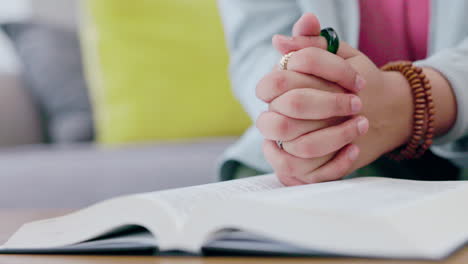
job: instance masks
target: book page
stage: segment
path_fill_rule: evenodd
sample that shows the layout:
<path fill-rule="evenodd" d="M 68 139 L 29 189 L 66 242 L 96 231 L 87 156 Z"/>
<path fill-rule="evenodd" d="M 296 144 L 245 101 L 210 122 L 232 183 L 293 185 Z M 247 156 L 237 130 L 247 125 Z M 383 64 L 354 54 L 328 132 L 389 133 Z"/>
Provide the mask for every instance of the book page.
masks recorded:
<path fill-rule="evenodd" d="M 268 238 L 273 241 L 286 242 L 304 249 L 304 253 L 316 250 L 326 253 L 356 256 L 377 256 L 411 258 L 420 257 L 435 259 L 443 256 L 467 240 L 468 230 L 462 224 L 468 222 L 468 214 L 464 205 L 456 202 L 468 199 L 468 182 L 431 182 L 369 177 L 283 188 L 240 195 L 226 202 L 225 206 L 215 211 L 201 210 L 194 214 L 187 226 L 196 228 L 189 229 L 191 237 L 204 237 L 206 241 L 222 241 L 222 245 L 217 244 L 218 249 L 232 246 L 232 238 L 229 236 L 218 238 L 211 234 L 218 234 L 212 231 L 235 230 L 245 231 Z M 270 244 L 261 242 L 263 246 L 274 248 Z M 211 221 L 206 221 L 207 214 L 213 217 Z M 239 240 L 235 246 L 244 242 Z"/>
<path fill-rule="evenodd" d="M 156 192 L 141 195 L 147 199 L 166 203 L 175 210 L 178 215 L 182 220 L 186 219 L 193 209 L 202 204 L 214 200 L 218 201 L 228 199 L 236 195 L 276 189 L 284 187 L 274 175 L 270 174 L 271 175 L 258 176 L 237 180 L 209 184 L 183 188 Z"/>
<path fill-rule="evenodd" d="M 467 186 L 468 182 L 454 181 L 435 182 L 406 180 L 372 177 L 366 177 L 347 180 L 285 188 L 277 190 L 246 195 L 244 198 L 257 200 L 284 206 L 291 208 L 310 209 L 320 209 L 359 214 L 364 213 L 379 213 L 408 206 L 412 203 L 435 197 L 440 194 L 458 188 Z"/>
<path fill-rule="evenodd" d="M 124 196 L 108 200 L 70 214 L 60 217 L 33 222 L 25 225 L 5 244 L 5 248 L 21 248 L 26 249 L 49 248 L 60 248 L 92 239 L 129 225 L 138 225 L 146 228 L 155 236 L 158 244 L 161 248 L 172 249 L 177 249 L 180 242 L 188 240 L 188 238 L 177 232 L 183 225 L 187 217 L 194 208 L 211 201 L 222 201 L 239 194 L 270 190 L 283 187 L 274 175 L 266 175 L 237 180 L 156 192 Z M 198 248 L 194 247 L 192 252 L 196 252 Z"/>

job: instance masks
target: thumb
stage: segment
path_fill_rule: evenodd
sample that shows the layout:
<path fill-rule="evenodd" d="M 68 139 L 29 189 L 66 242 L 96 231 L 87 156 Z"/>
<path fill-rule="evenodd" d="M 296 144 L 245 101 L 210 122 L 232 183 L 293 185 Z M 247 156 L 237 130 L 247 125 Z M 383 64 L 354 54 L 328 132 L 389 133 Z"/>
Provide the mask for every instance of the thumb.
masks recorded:
<path fill-rule="evenodd" d="M 275 35 L 272 40 L 273 46 L 283 55 L 295 51 L 310 47 L 314 47 L 326 50 L 327 48 L 327 42 L 325 38 L 321 36 L 314 36 L 310 37 L 302 36 L 289 37 L 282 35 Z M 336 54 L 344 59 L 347 59 L 358 55 L 361 53 L 356 49 L 355 49 L 345 42 L 341 41 L 340 42 L 339 48 Z"/>
<path fill-rule="evenodd" d="M 292 32 L 294 37 L 295 36 L 318 36 L 320 33 L 321 26 L 317 16 L 311 13 L 306 13 L 302 15 L 302 17 L 294 24 Z"/>
<path fill-rule="evenodd" d="M 311 13 L 304 13 L 298 20 L 294 25 L 292 30 L 293 38 L 289 38 L 285 36 L 279 35 L 275 35 L 272 40 L 273 46 L 283 55 L 293 51 L 300 50 L 295 46 L 303 46 L 298 43 L 294 43 L 294 37 L 305 36 L 319 36 L 321 27 L 317 16 Z M 321 43 L 320 39 L 315 39 L 315 38 L 311 40 L 315 43 L 309 43 L 311 44 L 305 47 L 322 47 L 322 44 L 326 46 L 326 43 Z"/>

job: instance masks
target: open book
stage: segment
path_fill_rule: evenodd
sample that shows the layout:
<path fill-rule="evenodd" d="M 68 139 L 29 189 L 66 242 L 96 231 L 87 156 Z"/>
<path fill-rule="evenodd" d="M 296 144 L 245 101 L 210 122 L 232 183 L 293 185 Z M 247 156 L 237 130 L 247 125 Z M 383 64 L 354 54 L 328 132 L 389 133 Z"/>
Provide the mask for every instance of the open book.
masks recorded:
<path fill-rule="evenodd" d="M 370 177 L 293 187 L 284 187 L 273 174 L 245 179 L 115 198 L 65 216 L 25 224 L 0 249 L 0 253 L 72 253 L 121 252 L 127 250 L 150 250 L 156 254 L 179 251 L 195 254 L 270 254 L 315 255 L 319 254 L 376 257 L 441 259 L 465 244 L 468 238 L 468 182 L 427 182 Z"/>

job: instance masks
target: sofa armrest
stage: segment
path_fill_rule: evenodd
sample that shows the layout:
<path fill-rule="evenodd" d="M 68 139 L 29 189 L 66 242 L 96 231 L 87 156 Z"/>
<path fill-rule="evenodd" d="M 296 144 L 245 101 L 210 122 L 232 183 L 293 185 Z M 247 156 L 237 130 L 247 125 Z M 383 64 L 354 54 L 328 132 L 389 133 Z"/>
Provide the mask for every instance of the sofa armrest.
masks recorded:
<path fill-rule="evenodd" d="M 21 83 L 21 81 L 15 74 L 0 74 L 0 147 L 40 143 L 42 139 L 42 134 L 40 124 L 39 114 L 37 111 L 32 99 Z"/>

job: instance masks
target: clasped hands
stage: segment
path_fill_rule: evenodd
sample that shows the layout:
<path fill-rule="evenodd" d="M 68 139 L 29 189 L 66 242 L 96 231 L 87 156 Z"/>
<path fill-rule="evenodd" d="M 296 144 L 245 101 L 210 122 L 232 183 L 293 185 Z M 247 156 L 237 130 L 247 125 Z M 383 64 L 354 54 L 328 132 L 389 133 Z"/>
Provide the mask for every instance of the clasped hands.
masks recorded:
<path fill-rule="evenodd" d="M 273 37 L 273 45 L 283 55 L 294 51 L 287 64 L 287 70 L 282 70 L 276 67 L 259 82 L 256 89 L 257 97 L 268 104 L 268 110 L 260 115 L 256 123 L 257 127 L 265 138 L 263 149 L 266 158 L 283 184 L 290 186 L 336 180 L 342 178 L 355 170 L 368 164 L 384 154 L 405 143 L 410 135 L 411 117 L 411 95 L 405 79 L 397 73 L 380 71 L 366 56 L 343 41 L 336 55 L 327 51 L 327 44 L 325 38 L 319 36 L 320 26 L 318 19 L 314 15 L 309 13 L 300 18 L 293 28 L 293 37 L 277 35 Z M 283 150 L 276 145 L 276 140 L 283 140 Z"/>

